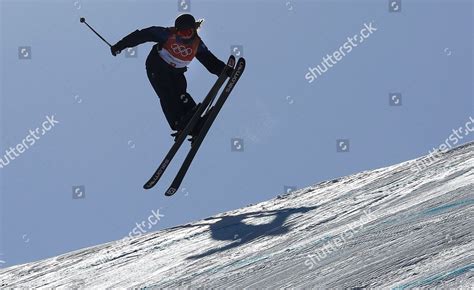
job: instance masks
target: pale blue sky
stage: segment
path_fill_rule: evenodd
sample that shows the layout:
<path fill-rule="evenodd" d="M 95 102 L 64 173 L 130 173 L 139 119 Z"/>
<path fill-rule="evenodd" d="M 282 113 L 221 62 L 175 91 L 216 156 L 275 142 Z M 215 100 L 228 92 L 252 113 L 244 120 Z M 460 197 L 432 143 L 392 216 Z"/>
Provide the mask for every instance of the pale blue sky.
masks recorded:
<path fill-rule="evenodd" d="M 473 114 L 473 3 L 467 0 L 423 1 L 419 0 L 403 1 L 401 13 L 388 13 L 388 1 L 192 1 L 190 10 L 196 17 L 206 19 L 200 34 L 208 46 L 223 61 L 229 54 L 231 45 L 242 45 L 247 62 L 246 72 L 217 119 L 188 173 L 179 192 L 170 199 L 163 195 L 186 151 L 185 146 L 154 190 L 144 191 L 142 186 L 171 146 L 172 139 L 158 100 L 147 79 L 144 64 L 152 42 L 138 47 L 138 58 L 112 57 L 108 48 L 78 20 L 82 16 L 112 43 L 134 30 L 154 25 L 170 26 L 178 12 L 177 1 L 84 1 L 80 0 L 46 1 L 1 1 L 1 157 L 9 147 L 20 143 L 30 130 L 40 126 L 47 116 L 54 114 L 59 123 L 33 146 L 0 171 L 1 181 L 0 210 L 0 267 L 23 263 L 122 238 L 158 209 L 163 216 L 150 230 L 159 230 L 272 198 L 283 192 L 285 186 L 301 188 L 324 180 L 397 163 L 423 155 L 446 140 L 454 128 L 464 125 Z M 326 54 L 331 53 L 371 21 L 378 30 L 321 77 L 310 84 L 305 78 L 308 68 L 319 64 Z M 189 91 L 196 101 L 201 100 L 216 78 L 195 60 L 187 72 Z M 231 152 L 231 138 L 244 138 L 244 152 Z M 350 152 L 337 153 L 337 139 L 350 139 Z M 402 93 L 402 106 L 389 106 L 389 93 Z M 77 185 L 85 187 L 85 199 L 72 199 L 72 188 Z M 31 59 L 18 59 L 21 46 L 31 46 Z M 463 138 L 461 144 L 474 139 L 471 135 Z"/>

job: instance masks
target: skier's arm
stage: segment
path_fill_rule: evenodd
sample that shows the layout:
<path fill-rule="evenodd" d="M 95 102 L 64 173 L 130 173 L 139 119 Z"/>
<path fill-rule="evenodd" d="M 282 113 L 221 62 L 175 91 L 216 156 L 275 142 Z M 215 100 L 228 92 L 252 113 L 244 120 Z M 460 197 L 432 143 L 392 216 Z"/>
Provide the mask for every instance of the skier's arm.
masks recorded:
<path fill-rule="evenodd" d="M 209 72 L 218 76 L 219 76 L 225 66 L 225 63 L 218 59 L 206 46 L 203 41 L 201 41 L 196 54 L 196 58 L 204 65 Z"/>
<path fill-rule="evenodd" d="M 124 37 L 124 38 L 112 46 L 112 55 L 114 52 L 118 52 L 127 48 L 136 46 L 146 42 L 164 42 L 166 39 L 169 32 L 167 28 L 163 27 L 156 26 L 152 26 L 141 30 L 137 30 Z"/>

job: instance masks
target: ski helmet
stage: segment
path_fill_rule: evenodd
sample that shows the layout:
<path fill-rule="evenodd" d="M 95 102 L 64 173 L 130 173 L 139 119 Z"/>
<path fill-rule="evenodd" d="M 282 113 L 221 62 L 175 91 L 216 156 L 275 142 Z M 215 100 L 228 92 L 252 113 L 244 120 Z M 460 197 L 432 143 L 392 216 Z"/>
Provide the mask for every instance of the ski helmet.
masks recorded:
<path fill-rule="evenodd" d="M 182 30 L 192 28 L 196 29 L 196 21 L 194 17 L 190 14 L 182 14 L 178 16 L 175 21 L 175 28 L 178 30 Z"/>

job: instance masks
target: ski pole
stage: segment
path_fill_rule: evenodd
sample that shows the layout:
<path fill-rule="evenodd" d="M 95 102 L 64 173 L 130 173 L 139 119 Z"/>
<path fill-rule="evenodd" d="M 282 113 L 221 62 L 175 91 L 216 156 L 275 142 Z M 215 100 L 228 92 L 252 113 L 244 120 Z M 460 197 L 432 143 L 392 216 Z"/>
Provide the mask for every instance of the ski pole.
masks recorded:
<path fill-rule="evenodd" d="M 108 47 L 112 47 L 112 45 L 106 40 L 97 32 L 86 22 L 84 17 L 81 17 L 80 20 L 81 23 L 83 23 L 90 29 L 101 39 L 108 45 L 110 46 Z"/>

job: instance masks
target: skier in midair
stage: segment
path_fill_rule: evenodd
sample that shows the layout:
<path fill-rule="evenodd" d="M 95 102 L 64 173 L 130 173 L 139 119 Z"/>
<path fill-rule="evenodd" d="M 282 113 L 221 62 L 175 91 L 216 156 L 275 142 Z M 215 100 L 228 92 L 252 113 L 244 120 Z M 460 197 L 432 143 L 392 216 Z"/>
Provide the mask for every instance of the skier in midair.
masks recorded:
<path fill-rule="evenodd" d="M 166 118 L 172 130 L 177 131 L 171 135 L 176 137 L 179 132 L 184 129 L 198 106 L 187 90 L 187 82 L 184 75 L 190 62 L 196 57 L 207 69 L 211 73 L 219 76 L 226 64 L 213 55 L 198 35 L 198 31 L 203 20 L 196 21 L 191 14 L 182 14 L 176 18 L 174 27 L 166 27 L 154 26 L 133 32 L 128 35 L 111 47 L 111 52 L 114 57 L 125 49 L 147 42 L 157 42 L 152 48 L 146 60 L 146 69 L 148 78 L 159 99 Z M 197 135 L 207 116 L 205 114 L 190 133 L 193 138 Z"/>

